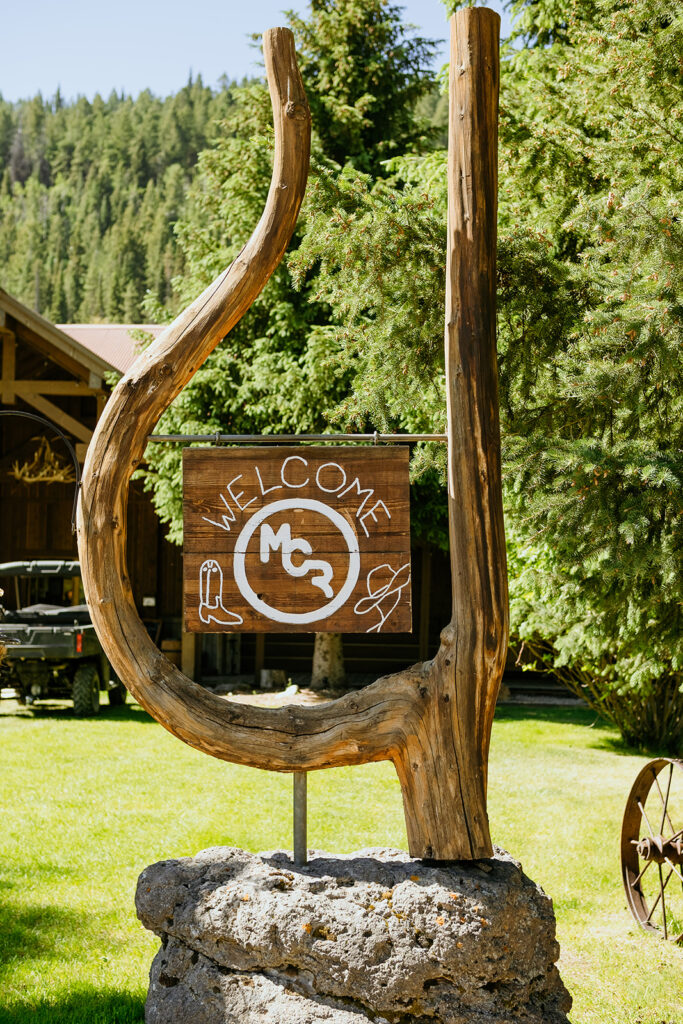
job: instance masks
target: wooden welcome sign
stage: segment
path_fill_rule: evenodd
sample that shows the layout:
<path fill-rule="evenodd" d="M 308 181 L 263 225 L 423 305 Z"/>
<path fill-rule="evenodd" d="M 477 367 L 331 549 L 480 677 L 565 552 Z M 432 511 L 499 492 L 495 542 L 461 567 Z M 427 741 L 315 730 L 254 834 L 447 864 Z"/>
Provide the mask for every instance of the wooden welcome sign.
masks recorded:
<path fill-rule="evenodd" d="M 79 550 L 84 584 L 94 624 L 112 666 L 136 699 L 174 735 L 217 758 L 287 773 L 391 759 L 401 782 L 410 853 L 416 857 L 447 860 L 489 857 L 492 852 L 486 806 L 489 738 L 508 643 L 507 584 L 501 487 L 495 334 L 499 16 L 486 8 L 464 8 L 451 18 L 447 274 L 445 341 L 448 426 L 448 492 L 453 604 L 435 657 L 321 706 L 268 709 L 226 701 L 191 681 L 154 646 L 134 605 L 126 564 L 126 514 L 129 483 L 159 417 L 253 302 L 283 255 L 293 231 L 306 184 L 310 141 L 310 117 L 290 31 L 277 28 L 264 33 L 264 55 L 274 112 L 275 154 L 271 187 L 263 215 L 239 257 L 142 354 L 116 388 L 101 417 L 88 450 L 79 505 Z M 270 577 L 258 577 L 260 553 L 289 578 L 284 560 L 295 570 L 290 585 L 298 615 L 312 610 L 295 579 L 307 559 L 329 562 L 333 572 L 302 573 L 332 588 L 331 604 L 350 577 L 346 559 L 337 580 L 330 546 L 328 558 L 314 550 L 313 525 L 344 535 L 342 501 L 349 497 L 332 490 L 324 501 L 315 490 L 358 478 L 358 487 L 370 487 L 360 461 L 356 470 L 325 448 L 326 469 L 294 461 L 279 467 L 281 489 L 259 495 L 253 486 L 257 463 L 265 487 L 278 486 L 277 465 L 252 461 L 219 480 L 193 511 L 218 523 L 223 489 L 233 480 L 232 513 L 240 501 L 238 544 L 224 554 L 243 559 L 246 601 L 236 613 L 235 591 L 223 603 L 225 611 L 260 624 L 283 605 L 281 592 L 265 590 Z M 193 616 L 220 614 L 214 567 L 205 565 L 206 588 L 201 594 L 202 565 L 211 558 L 227 573 L 213 541 L 229 531 L 218 528 L 187 557 L 194 560 Z M 378 479 L 368 506 L 346 509 L 362 545 L 390 523 L 379 501 L 394 515 L 393 499 Z M 269 518 L 264 502 L 303 481 L 308 473 L 308 500 L 330 509 L 334 516 L 307 505 L 305 518 L 295 522 L 291 503 L 282 518 Z M 395 570 L 406 564 L 407 521 L 404 538 L 373 552 Z M 358 607 L 373 564 L 369 546 L 353 592 L 340 608 Z M 330 617 L 307 623 L 282 623 L 282 628 L 329 626 Z M 381 458 L 364 451 L 353 456 L 363 461 Z M 308 459 L 307 448 L 298 448 L 298 458 Z M 370 577 L 372 593 L 381 580 Z"/>
<path fill-rule="evenodd" d="M 411 630 L 408 451 L 400 448 L 305 448 L 185 449 L 183 463 L 184 501 L 184 601 L 186 630 L 198 632 L 255 631 L 406 632 Z"/>

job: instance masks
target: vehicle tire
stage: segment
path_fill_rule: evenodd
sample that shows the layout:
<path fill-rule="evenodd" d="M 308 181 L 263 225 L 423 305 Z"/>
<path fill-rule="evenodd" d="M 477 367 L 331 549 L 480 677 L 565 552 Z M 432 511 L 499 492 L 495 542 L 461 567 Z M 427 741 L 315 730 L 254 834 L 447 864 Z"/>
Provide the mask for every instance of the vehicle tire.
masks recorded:
<path fill-rule="evenodd" d="M 119 679 L 115 679 L 110 682 L 108 693 L 110 706 L 122 706 L 126 703 L 128 692 L 123 683 Z"/>
<path fill-rule="evenodd" d="M 72 698 L 75 715 L 82 717 L 99 713 L 99 677 L 96 665 L 92 663 L 86 663 L 79 666 L 74 676 L 72 687 Z"/>

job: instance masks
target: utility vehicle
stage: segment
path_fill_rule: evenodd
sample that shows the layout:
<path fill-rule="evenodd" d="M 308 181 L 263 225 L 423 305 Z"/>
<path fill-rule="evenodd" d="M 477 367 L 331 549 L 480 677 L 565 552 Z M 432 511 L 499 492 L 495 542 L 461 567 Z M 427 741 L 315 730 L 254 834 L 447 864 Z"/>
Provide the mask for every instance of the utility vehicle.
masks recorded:
<path fill-rule="evenodd" d="M 101 690 L 108 691 L 110 705 L 122 705 L 128 692 L 112 671 L 95 632 L 83 595 L 79 562 L 71 560 L 38 560 L 0 563 L 0 644 L 6 648 L 6 654 L 0 665 L 0 687 L 14 689 L 20 702 L 29 705 L 44 699 L 72 699 L 75 715 L 83 716 L 95 714 L 99 710 Z"/>

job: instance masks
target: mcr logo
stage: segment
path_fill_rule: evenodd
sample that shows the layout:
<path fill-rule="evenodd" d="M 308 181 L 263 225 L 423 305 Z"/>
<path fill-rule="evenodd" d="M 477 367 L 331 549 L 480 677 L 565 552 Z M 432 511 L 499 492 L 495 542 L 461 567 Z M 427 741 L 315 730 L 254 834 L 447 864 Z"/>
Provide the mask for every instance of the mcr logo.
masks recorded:
<path fill-rule="evenodd" d="M 186 449 L 184 463 L 184 582 L 186 627 L 196 631 L 335 631 L 352 632 L 409 631 L 411 627 L 409 523 L 407 453 L 404 449 L 295 449 L 260 449 Z"/>
<path fill-rule="evenodd" d="M 309 573 L 313 573 L 310 580 L 311 585 L 319 587 L 328 598 L 333 597 L 333 590 L 330 584 L 334 574 L 331 564 L 325 560 L 305 559 L 298 567 L 292 560 L 292 553 L 298 551 L 310 556 L 313 551 L 311 544 L 302 538 L 292 540 L 290 525 L 285 523 L 275 534 L 267 523 L 261 526 L 260 559 L 262 563 L 269 561 L 271 551 L 281 549 L 283 569 L 290 575 L 294 577 L 305 576 Z M 241 590 L 240 576 L 236 576 Z"/>

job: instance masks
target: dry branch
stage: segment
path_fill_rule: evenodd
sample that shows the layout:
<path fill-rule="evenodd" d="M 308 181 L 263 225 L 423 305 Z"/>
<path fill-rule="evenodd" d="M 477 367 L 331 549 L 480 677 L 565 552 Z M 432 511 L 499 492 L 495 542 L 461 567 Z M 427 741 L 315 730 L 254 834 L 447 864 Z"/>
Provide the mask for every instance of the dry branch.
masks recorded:
<path fill-rule="evenodd" d="M 150 639 L 135 609 L 126 565 L 126 506 L 130 477 L 142 458 L 147 437 L 157 420 L 217 344 L 242 317 L 281 259 L 295 225 L 307 178 L 310 120 L 289 30 L 275 28 L 264 35 L 264 49 L 274 114 L 276 146 L 272 183 L 263 217 L 239 257 L 145 352 L 119 384 L 106 407 L 89 448 L 79 509 L 79 548 L 86 591 L 100 639 L 116 671 L 140 703 L 172 733 L 194 747 L 226 760 L 278 771 L 308 770 L 388 759 L 395 763 L 402 786 L 411 854 L 433 859 L 471 859 L 491 854 L 486 807 L 486 773 L 491 722 L 504 661 L 507 637 L 506 579 L 500 479 L 495 350 L 495 200 L 499 17 L 486 9 L 466 9 L 452 18 L 451 125 L 451 213 L 449 223 L 449 292 L 446 333 L 449 407 L 449 463 L 454 612 L 435 660 L 379 680 L 362 691 L 322 706 L 269 709 L 228 703 L 189 680 L 159 652 Z"/>

